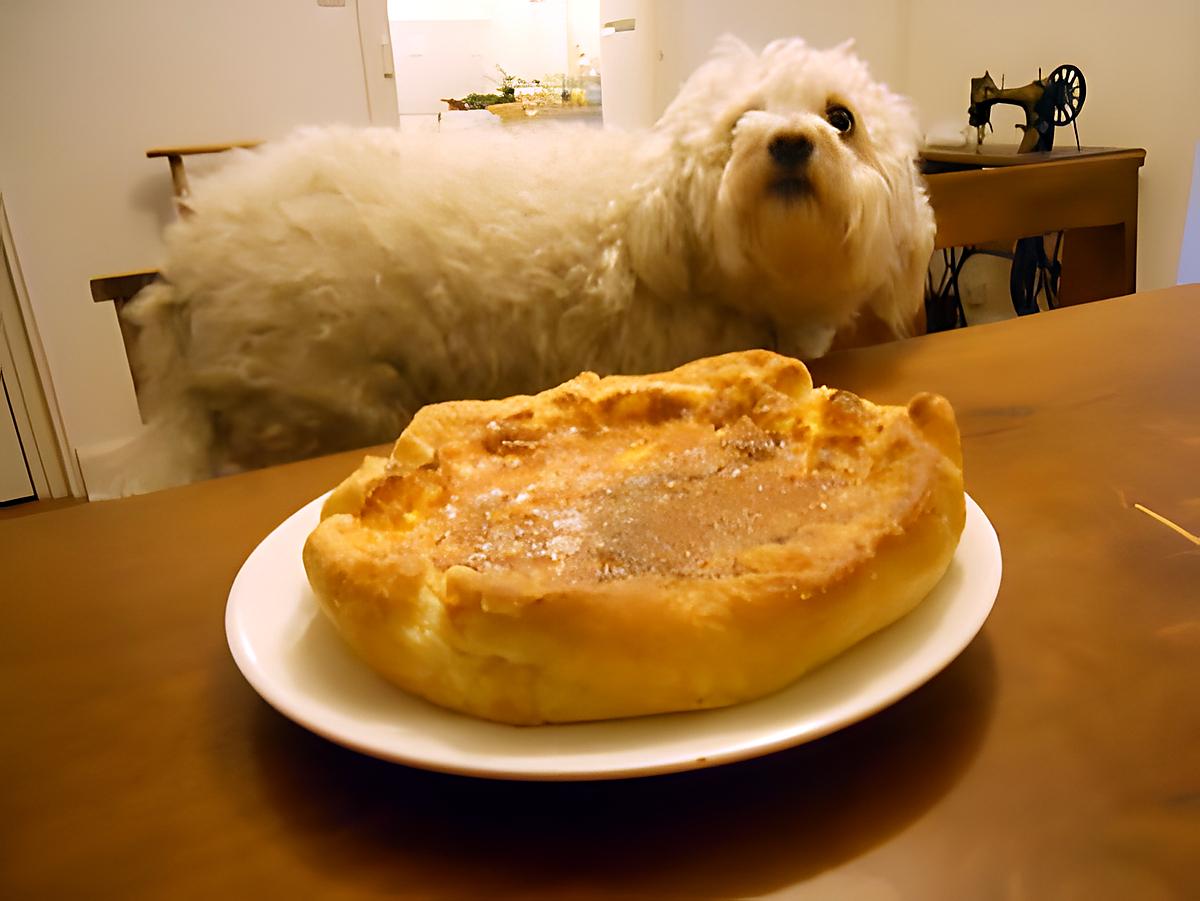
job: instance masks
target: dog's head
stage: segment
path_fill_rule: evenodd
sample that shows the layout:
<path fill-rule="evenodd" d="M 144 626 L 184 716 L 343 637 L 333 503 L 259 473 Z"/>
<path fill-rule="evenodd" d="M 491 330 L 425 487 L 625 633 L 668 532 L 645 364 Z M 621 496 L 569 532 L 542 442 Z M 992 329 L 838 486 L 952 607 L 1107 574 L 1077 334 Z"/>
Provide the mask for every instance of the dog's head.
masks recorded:
<path fill-rule="evenodd" d="M 935 226 L 916 168 L 918 125 L 909 103 L 872 79 L 865 64 L 845 44 L 830 50 L 814 50 L 798 39 L 775 41 L 757 55 L 738 40 L 722 39 L 712 59 L 693 74 L 655 128 L 670 143 L 699 240 L 709 242 L 720 277 L 747 288 L 749 302 L 790 308 L 761 310 L 782 321 L 819 317 L 843 321 L 867 303 L 896 328 L 918 310 Z"/>

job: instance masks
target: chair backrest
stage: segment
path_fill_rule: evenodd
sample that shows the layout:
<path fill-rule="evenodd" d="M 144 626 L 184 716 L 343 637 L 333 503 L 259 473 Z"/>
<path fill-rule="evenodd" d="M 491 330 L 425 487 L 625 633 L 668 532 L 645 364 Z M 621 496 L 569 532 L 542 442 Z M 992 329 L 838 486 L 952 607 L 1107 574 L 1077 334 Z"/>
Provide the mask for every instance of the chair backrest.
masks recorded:
<path fill-rule="evenodd" d="M 182 157 L 193 155 L 219 153 L 238 148 L 249 149 L 259 146 L 263 141 L 253 140 L 219 144 L 153 148 L 146 151 L 146 157 L 151 158 L 166 157 L 169 165 L 177 211 L 183 216 L 191 213 L 185 202 L 190 190 Z"/>
<path fill-rule="evenodd" d="M 127 348 L 131 345 L 127 325 L 120 315 L 121 309 L 143 288 L 155 280 L 158 273 L 153 268 L 102 275 L 89 280 L 93 301 L 98 303 L 112 302 L 122 331 L 122 336 Z M 263 141 L 253 140 L 219 144 L 155 148 L 145 151 L 148 158 L 166 157 L 169 165 L 176 209 L 179 215 L 185 217 L 192 213 L 186 202 L 190 191 L 183 160 L 184 156 L 219 153 L 236 148 L 255 148 Z"/>

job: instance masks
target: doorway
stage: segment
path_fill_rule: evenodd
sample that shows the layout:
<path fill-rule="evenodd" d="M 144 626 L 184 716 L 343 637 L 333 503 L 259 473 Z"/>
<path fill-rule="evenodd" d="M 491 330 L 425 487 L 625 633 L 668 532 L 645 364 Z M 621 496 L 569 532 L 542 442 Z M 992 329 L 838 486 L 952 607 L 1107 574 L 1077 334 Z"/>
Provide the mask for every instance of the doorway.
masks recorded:
<path fill-rule="evenodd" d="M 28 302 L 2 195 L 0 195 L 0 503 L 36 499 L 84 496 L 82 480 L 76 467 L 67 463 L 65 434 L 49 376 L 49 370 Z"/>
<path fill-rule="evenodd" d="M 387 0 L 400 128 L 404 131 L 433 130 L 539 124 L 564 120 L 601 125 L 601 102 L 599 68 L 599 0 L 450 0 L 434 3 L 417 0 Z"/>

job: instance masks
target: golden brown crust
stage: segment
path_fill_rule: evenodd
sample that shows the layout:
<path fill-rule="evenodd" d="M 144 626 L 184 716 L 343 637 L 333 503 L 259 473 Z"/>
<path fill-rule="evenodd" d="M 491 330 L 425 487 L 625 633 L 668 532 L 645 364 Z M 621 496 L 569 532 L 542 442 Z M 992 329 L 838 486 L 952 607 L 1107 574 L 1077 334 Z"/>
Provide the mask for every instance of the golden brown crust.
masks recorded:
<path fill-rule="evenodd" d="M 332 493 L 304 550 L 304 563 L 320 603 L 351 646 L 378 671 L 402 687 L 437 703 L 489 719 L 521 724 L 605 718 L 726 705 L 774 691 L 911 610 L 943 575 L 965 520 L 960 447 L 953 413 L 945 399 L 923 393 L 904 407 L 878 407 L 845 392 L 814 388 L 803 364 L 762 350 L 696 361 L 666 374 L 601 379 L 589 373 L 534 397 L 441 404 L 420 410 L 387 459 L 372 458 Z"/>

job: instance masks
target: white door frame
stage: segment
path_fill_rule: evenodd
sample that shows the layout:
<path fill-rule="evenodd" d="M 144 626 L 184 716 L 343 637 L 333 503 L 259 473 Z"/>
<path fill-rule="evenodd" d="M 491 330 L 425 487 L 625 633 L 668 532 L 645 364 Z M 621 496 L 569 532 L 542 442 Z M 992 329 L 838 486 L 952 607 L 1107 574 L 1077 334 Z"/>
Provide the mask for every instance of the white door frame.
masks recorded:
<path fill-rule="evenodd" d="M 0 358 L 3 362 L 9 396 L 19 436 L 24 449 L 38 498 L 83 497 L 86 493 L 77 462 L 69 447 L 49 368 L 17 257 L 2 194 L 0 194 Z"/>
<path fill-rule="evenodd" d="M 37 496 L 37 491 L 33 484 L 31 468 L 15 426 L 15 415 L 5 384 L 5 367 L 7 362 L 4 355 L 4 350 L 0 348 L 0 506 L 26 501 Z M 3 326 L 0 322 L 0 340 Z"/>
<path fill-rule="evenodd" d="M 386 0 L 351 0 L 355 6 L 363 70 L 364 86 L 370 123 L 374 126 L 399 127 L 399 116 L 389 23 Z"/>

